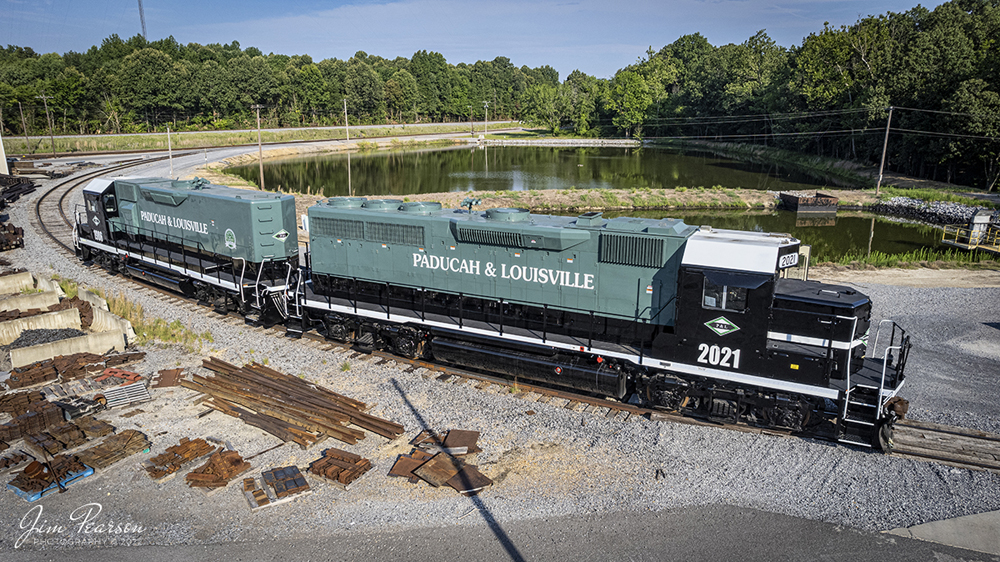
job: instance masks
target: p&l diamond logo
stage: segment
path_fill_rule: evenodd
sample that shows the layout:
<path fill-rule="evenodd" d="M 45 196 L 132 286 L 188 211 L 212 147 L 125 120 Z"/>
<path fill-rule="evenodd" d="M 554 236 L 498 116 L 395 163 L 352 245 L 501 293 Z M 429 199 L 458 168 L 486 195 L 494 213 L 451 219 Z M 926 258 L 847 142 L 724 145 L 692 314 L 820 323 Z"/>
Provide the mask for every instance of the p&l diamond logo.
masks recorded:
<path fill-rule="evenodd" d="M 740 329 L 740 328 L 724 317 L 719 317 L 704 324 L 719 336 L 724 336 Z"/>

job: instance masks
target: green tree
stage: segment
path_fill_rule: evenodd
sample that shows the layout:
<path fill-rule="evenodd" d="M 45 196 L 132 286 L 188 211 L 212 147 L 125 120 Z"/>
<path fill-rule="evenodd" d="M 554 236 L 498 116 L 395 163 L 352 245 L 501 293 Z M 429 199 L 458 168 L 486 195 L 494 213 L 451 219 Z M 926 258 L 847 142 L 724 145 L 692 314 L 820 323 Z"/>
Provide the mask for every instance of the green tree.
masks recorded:
<path fill-rule="evenodd" d="M 211 111 L 213 118 L 217 119 L 232 109 L 236 99 L 236 92 L 224 66 L 214 59 L 209 59 L 202 64 L 196 75 L 197 93 L 199 103 L 202 107 Z"/>
<path fill-rule="evenodd" d="M 954 129 L 968 135 L 980 137 L 972 139 L 956 139 L 949 142 L 949 149 L 955 157 L 972 160 L 978 159 L 982 166 L 985 190 L 989 192 L 994 190 L 1000 177 L 1000 95 L 983 80 L 977 78 L 964 81 L 944 103 L 946 110 L 957 113 L 951 119 Z"/>
<path fill-rule="evenodd" d="M 642 128 L 646 115 L 646 111 L 652 103 L 652 96 L 646 83 L 638 73 L 631 71 L 621 71 L 612 79 L 604 105 L 613 115 L 613 124 L 627 135 L 632 134 L 639 139 L 642 135 Z"/>
<path fill-rule="evenodd" d="M 158 50 L 146 48 L 132 53 L 123 59 L 121 70 L 118 76 L 118 94 L 128 108 L 132 108 L 143 115 L 148 125 L 150 119 L 157 123 L 161 112 L 174 107 L 179 83 L 178 75 L 169 56 Z"/>
<path fill-rule="evenodd" d="M 560 87 L 560 93 L 565 98 L 567 119 L 577 134 L 584 135 L 591 133 L 594 126 L 598 121 L 598 101 L 601 96 L 601 81 L 578 70 L 574 70 Z"/>
<path fill-rule="evenodd" d="M 524 116 L 530 123 L 548 128 L 554 135 L 558 133 L 562 120 L 562 104 L 557 87 L 546 84 L 540 84 L 529 87 L 526 96 L 527 101 Z"/>
<path fill-rule="evenodd" d="M 387 105 L 391 117 L 401 120 L 404 112 L 412 109 L 417 99 L 417 91 L 418 89 L 416 80 L 411 73 L 404 69 L 399 69 L 385 83 L 385 93 Z"/>
<path fill-rule="evenodd" d="M 385 119 L 385 101 L 384 86 L 376 72 L 366 63 L 352 58 L 349 64 L 345 81 L 345 87 L 348 109 L 364 122 L 380 122 Z"/>

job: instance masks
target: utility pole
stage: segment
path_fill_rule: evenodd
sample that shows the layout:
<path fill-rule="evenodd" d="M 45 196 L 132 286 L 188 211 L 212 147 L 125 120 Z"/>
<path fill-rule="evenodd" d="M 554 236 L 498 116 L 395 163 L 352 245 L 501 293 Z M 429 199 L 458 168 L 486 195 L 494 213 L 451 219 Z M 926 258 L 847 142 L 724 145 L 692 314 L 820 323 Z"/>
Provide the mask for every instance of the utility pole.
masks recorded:
<path fill-rule="evenodd" d="M 469 112 L 470 130 L 470 134 L 474 136 L 474 128 L 472 120 L 472 105 L 468 105 Z"/>
<path fill-rule="evenodd" d="M 259 113 L 261 108 L 266 107 L 260 104 L 255 104 L 250 107 L 256 110 L 256 114 L 258 133 L 259 166 L 260 184 L 260 189 L 263 190 L 265 189 L 263 169 L 262 158 L 261 128 L 261 126 Z"/>
<path fill-rule="evenodd" d="M 174 175 L 173 171 L 172 160 L 172 145 L 171 140 L 170 129 L 168 125 L 166 129 L 167 130 L 168 144 L 168 157 L 170 169 L 170 174 L 169 176 L 172 180 Z"/>
<path fill-rule="evenodd" d="M 50 138 L 53 157 L 54 159 L 56 157 L 56 153 L 54 143 L 54 138 L 52 130 L 53 126 L 52 122 L 49 116 L 49 112 L 47 106 L 47 99 L 52 99 L 54 96 L 48 96 L 44 95 L 44 91 L 42 91 L 42 95 L 36 96 L 35 95 L 36 99 L 42 99 L 45 109 L 48 124 L 50 132 Z"/>
<path fill-rule="evenodd" d="M 7 164 L 5 150 L 3 146 L 2 137 L 2 127 L 0 127 L 0 174 L 9 175 L 9 170 Z"/>
<path fill-rule="evenodd" d="M 142 0 L 138 0 L 138 5 L 140 18 L 141 22 L 142 32 L 144 39 L 147 39 L 147 32 L 145 20 Z"/>
<path fill-rule="evenodd" d="M 25 148 L 26 154 L 31 148 L 30 141 L 28 135 L 26 123 L 23 112 L 23 108 L 20 99 L 18 103 L 19 110 L 22 122 L 22 127 L 26 142 L 26 146 Z"/>
<path fill-rule="evenodd" d="M 484 109 L 484 139 L 488 132 L 488 108 L 489 102 L 487 101 L 483 101 Z"/>
<path fill-rule="evenodd" d="M 348 112 L 347 114 L 346 98 L 343 99 L 345 119 L 345 124 L 346 140 L 348 141 L 350 140 L 349 133 Z"/>
<path fill-rule="evenodd" d="M 876 197 L 879 197 L 880 187 L 882 182 L 884 166 L 887 149 L 887 145 L 891 122 L 893 107 L 890 105 L 885 134 L 883 150 L 880 166 L 876 190 Z"/>

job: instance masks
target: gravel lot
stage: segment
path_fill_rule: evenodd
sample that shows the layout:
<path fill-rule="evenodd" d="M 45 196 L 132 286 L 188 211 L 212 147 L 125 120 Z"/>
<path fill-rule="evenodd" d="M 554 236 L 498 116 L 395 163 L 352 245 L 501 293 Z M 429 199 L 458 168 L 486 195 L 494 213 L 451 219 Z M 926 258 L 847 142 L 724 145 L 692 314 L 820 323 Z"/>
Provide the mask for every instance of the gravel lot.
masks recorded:
<path fill-rule="evenodd" d="M 49 248 L 29 227 L 28 214 L 35 194 L 10 210 L 12 222 L 25 228 L 26 248 L 4 253 L 5 259 L 41 274 L 56 273 L 108 291 L 126 291 L 144 307 L 147 315 L 179 320 L 196 332 L 211 331 L 214 341 L 193 352 L 174 346 L 146 346 L 147 359 L 132 369 L 145 374 L 175 366 L 195 367 L 208 354 L 236 364 L 255 359 L 374 405 L 372 413 L 404 424 L 406 437 L 392 442 L 371 433 L 355 447 L 331 442 L 306 452 L 290 444 L 253 459 L 255 472 L 293 463 L 305 468 L 327 446 L 337 446 L 372 459 L 374 468 L 345 492 L 311 477 L 313 495 L 252 514 L 236 484 L 211 497 L 186 487 L 181 477 L 157 485 L 136 465 L 185 437 L 216 436 L 227 440 L 246 457 L 280 443 L 277 439 L 217 412 L 199 419 L 195 392 L 183 389 L 153 390 L 155 401 L 141 405 L 142 414 L 122 420 L 129 407 L 100 415 L 119 429 L 139 428 L 154 441 L 150 454 L 139 454 L 42 501 L 41 521 L 69 528 L 27 541 L 20 548 L 58 548 L 137 544 L 193 544 L 248 540 L 305 538 L 359 528 L 393 529 L 471 525 L 488 516 L 502 522 L 623 511 L 657 511 L 687 506 L 732 505 L 877 531 L 963 515 L 1000 509 L 1000 476 L 898 458 L 814 440 L 784 438 L 644 420 L 625 422 L 517 399 L 507 393 L 446 384 L 361 357 L 350 361 L 345 353 L 325 352 L 203 311 L 191 312 L 143 295 L 120 279 L 109 281 Z M 912 288 L 861 283 L 855 284 L 874 299 L 876 318 L 892 318 L 911 331 L 915 341 L 905 392 L 914 418 L 1000 432 L 1000 409 L 995 400 L 1000 346 L 999 289 Z M 410 450 L 406 443 L 421 428 L 480 430 L 482 451 L 474 463 L 496 483 L 477 499 L 385 476 L 397 456 Z M 0 495 L 0 551 L 13 549 L 33 506 L 9 492 Z M 100 503 L 102 521 L 143 526 L 142 532 L 96 536 L 77 533 L 69 514 L 87 503 Z"/>

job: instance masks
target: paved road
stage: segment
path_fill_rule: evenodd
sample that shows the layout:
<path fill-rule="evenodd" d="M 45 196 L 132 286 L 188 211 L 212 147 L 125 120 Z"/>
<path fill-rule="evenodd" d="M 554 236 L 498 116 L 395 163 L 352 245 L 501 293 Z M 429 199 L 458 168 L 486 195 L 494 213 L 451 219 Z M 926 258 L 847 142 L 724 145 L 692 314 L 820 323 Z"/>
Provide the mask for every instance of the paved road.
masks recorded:
<path fill-rule="evenodd" d="M 72 559 L 76 562 L 102 562 L 119 559 L 165 562 L 222 560 L 228 562 L 248 560 L 286 561 L 459 560 L 572 560 L 576 562 L 604 560 L 654 561 L 675 560 L 715 562 L 723 560 L 759 561 L 932 561 L 960 561 L 997 560 L 993 556 L 891 535 L 867 533 L 835 525 L 729 506 L 710 506 L 651 513 L 621 513 L 518 522 L 505 524 L 490 520 L 488 513 L 471 513 L 474 522 L 442 528 L 384 532 L 368 529 L 324 536 L 323 529 L 310 529 L 304 520 L 301 538 L 277 539 L 259 543 L 231 543 L 194 546 L 92 548 L 80 550 L 20 550 L 5 558 L 13 562 Z M 28 542 L 27 549 L 37 548 Z"/>
<path fill-rule="evenodd" d="M 397 128 L 415 129 L 444 126 L 456 126 L 461 125 L 470 126 L 469 122 L 454 122 L 450 123 L 415 123 L 368 125 L 351 125 L 350 130 Z M 162 133 L 129 133 L 90 135 L 55 135 L 54 138 L 73 138 L 77 139 L 155 135 L 166 135 Z M 218 134 L 234 134 L 252 132 L 257 132 L 256 128 L 249 129 L 196 131 L 172 131 L 170 135 L 179 135 L 213 133 Z M 340 126 L 332 126 L 269 128 L 262 128 L 261 132 L 286 132 L 300 130 L 333 130 L 344 129 Z M 487 123 L 489 128 L 508 126 L 517 121 L 495 121 Z M 29 140 L 46 140 L 50 138 L 46 133 L 42 135 L 28 135 Z M 483 129 L 483 121 L 473 121 L 470 125 L 475 127 L 477 131 L 481 133 Z M 24 135 L 8 135 L 7 139 L 24 139 Z M 43 146 L 36 151 L 36 155 L 43 155 L 45 151 Z"/>

